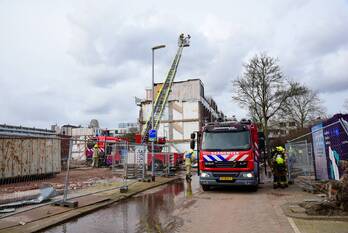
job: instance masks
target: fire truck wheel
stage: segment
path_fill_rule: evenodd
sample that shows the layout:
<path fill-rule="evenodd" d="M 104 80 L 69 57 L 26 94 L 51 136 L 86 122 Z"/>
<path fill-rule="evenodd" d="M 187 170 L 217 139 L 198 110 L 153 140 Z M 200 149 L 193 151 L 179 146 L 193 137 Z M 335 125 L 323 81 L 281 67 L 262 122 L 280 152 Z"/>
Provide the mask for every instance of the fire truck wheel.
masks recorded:
<path fill-rule="evenodd" d="M 209 191 L 210 190 L 210 186 L 208 185 L 201 185 L 201 186 L 204 192 L 205 191 Z"/>

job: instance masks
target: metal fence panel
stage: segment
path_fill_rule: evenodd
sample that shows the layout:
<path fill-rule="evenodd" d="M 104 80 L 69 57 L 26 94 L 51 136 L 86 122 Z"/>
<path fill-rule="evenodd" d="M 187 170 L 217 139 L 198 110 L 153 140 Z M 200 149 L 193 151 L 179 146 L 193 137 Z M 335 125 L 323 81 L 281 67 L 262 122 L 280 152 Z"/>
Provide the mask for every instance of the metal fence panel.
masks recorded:
<path fill-rule="evenodd" d="M 287 143 L 286 146 L 288 165 L 288 172 L 289 180 L 292 181 L 297 177 L 300 176 L 314 176 L 314 161 L 312 151 L 312 145 L 311 143 L 307 143 L 307 141 L 300 141 L 302 142 Z"/>
<path fill-rule="evenodd" d="M 158 144 L 154 146 L 155 150 L 152 154 L 152 151 L 148 152 L 147 163 L 147 168 L 149 173 L 152 173 L 152 159 L 154 156 L 154 169 L 155 175 L 159 176 L 162 175 L 169 175 L 171 170 L 174 169 L 175 164 L 174 160 L 174 153 L 171 153 L 168 145 Z"/>
<path fill-rule="evenodd" d="M 315 173 L 315 178 L 323 180 L 332 179 L 338 180 L 344 172 L 340 161 L 348 159 L 348 123 L 347 121 L 348 115 L 335 115 L 335 116 L 326 121 L 313 126 L 310 133 L 298 137 L 286 144 L 286 147 L 289 158 L 289 176 L 291 179 L 300 175 L 307 176 L 313 176 Z M 307 143 L 308 137 L 310 134 L 313 142 L 313 148 L 311 143 Z"/>
<path fill-rule="evenodd" d="M 4 137 L 0 136 L 0 205 L 17 201 L 22 201 L 26 198 L 31 198 L 38 195 L 44 186 L 49 185 L 51 189 L 55 189 L 60 191 L 65 190 L 64 195 L 60 200 L 66 201 L 73 197 L 120 188 L 129 185 L 127 178 L 133 178 L 142 179 L 148 181 L 151 173 L 152 157 L 148 151 L 148 145 L 144 144 L 135 144 L 124 141 L 118 141 L 111 138 L 101 141 L 94 138 L 83 140 L 76 138 L 72 138 L 49 136 L 30 136 Z M 164 145 L 155 145 L 156 150 L 153 154 L 156 162 L 156 176 L 169 174 L 169 170 L 171 167 L 170 160 L 174 161 L 173 153 L 169 152 L 168 146 Z M 67 162 L 67 170 L 61 172 L 61 155 L 62 145 L 69 145 L 68 159 L 63 160 Z M 93 159 L 93 147 L 98 144 L 99 160 L 100 164 L 99 168 L 92 168 L 90 163 L 85 162 Z M 72 148 L 74 144 L 86 145 L 85 150 L 79 151 L 80 155 L 84 155 L 76 158 L 72 158 Z M 53 179 L 49 174 L 60 173 Z M 87 187 L 81 195 L 78 190 Z M 78 160 L 74 166 L 70 166 L 74 160 Z M 89 190 L 89 186 L 99 186 L 94 187 Z M 83 174 L 80 181 L 80 174 Z"/>

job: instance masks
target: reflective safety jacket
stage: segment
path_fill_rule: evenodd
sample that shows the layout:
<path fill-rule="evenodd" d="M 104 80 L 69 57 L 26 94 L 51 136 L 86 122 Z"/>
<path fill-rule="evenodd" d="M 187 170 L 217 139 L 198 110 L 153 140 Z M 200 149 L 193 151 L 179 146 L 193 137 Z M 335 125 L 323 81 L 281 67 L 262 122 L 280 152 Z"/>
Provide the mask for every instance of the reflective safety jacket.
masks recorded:
<path fill-rule="evenodd" d="M 194 160 L 194 152 L 186 152 L 185 155 L 185 165 L 191 165 Z"/>
<path fill-rule="evenodd" d="M 285 165 L 285 160 L 286 159 L 282 158 L 282 156 L 278 154 L 275 160 L 276 164 L 279 165 Z"/>

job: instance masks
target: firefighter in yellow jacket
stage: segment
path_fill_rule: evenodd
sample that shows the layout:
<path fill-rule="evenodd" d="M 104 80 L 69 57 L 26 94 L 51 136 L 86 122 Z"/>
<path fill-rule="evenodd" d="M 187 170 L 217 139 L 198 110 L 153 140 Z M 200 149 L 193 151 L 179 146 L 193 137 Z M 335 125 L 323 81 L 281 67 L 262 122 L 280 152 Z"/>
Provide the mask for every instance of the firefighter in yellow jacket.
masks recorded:
<path fill-rule="evenodd" d="M 287 167 L 285 154 L 285 150 L 282 146 L 278 146 L 273 150 L 272 157 L 272 170 L 274 179 L 273 182 L 273 188 L 277 188 L 279 187 L 284 188 L 288 186 L 287 179 Z"/>
<path fill-rule="evenodd" d="M 193 160 L 194 162 L 194 152 L 191 148 L 189 151 L 185 153 L 185 162 L 186 176 L 186 180 L 189 181 L 191 180 L 192 175 L 191 171 L 192 165 Z"/>
<path fill-rule="evenodd" d="M 99 166 L 99 147 L 97 143 L 94 145 L 93 152 L 93 158 L 92 167 L 94 167 L 98 168 Z"/>

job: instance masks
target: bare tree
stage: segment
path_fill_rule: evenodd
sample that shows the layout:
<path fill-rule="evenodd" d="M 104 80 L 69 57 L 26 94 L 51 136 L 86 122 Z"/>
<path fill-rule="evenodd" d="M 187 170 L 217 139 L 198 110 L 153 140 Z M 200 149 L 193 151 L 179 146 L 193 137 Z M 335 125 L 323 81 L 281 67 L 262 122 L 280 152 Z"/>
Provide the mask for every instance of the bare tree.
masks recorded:
<path fill-rule="evenodd" d="M 269 152 L 269 121 L 281 108 L 289 98 L 299 93 L 301 93 L 302 89 L 298 83 L 290 82 L 286 80 L 278 64 L 278 60 L 268 56 L 263 53 L 262 54 L 253 56 L 248 63 L 244 64 L 244 71 L 241 77 L 233 82 L 233 100 L 239 103 L 242 108 L 248 109 L 252 118 L 261 124 L 265 137 L 266 151 Z"/>
<path fill-rule="evenodd" d="M 321 101 L 316 92 L 313 91 L 306 87 L 302 87 L 303 91 L 302 94 L 293 96 L 289 98 L 283 106 L 281 114 L 282 118 L 288 119 L 295 122 L 297 127 L 303 129 L 306 123 L 317 118 L 321 118 L 325 116 L 325 112 L 324 108 L 321 104 Z"/>

